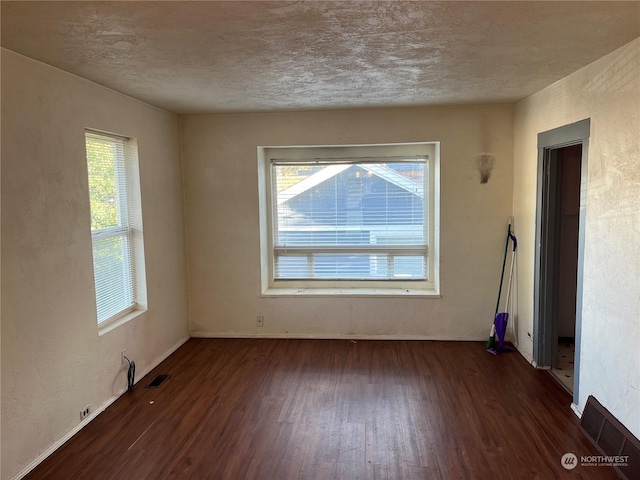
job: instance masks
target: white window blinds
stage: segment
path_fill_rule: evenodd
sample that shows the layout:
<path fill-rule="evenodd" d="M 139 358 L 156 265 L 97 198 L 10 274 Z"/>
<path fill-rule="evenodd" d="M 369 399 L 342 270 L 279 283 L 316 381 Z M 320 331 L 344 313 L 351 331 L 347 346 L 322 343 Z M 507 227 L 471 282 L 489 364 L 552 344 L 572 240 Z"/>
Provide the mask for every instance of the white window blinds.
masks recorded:
<path fill-rule="evenodd" d="M 88 131 L 85 134 L 90 198 L 94 272 L 98 323 L 102 323 L 135 307 L 135 291 L 131 242 L 125 149 L 126 139 Z"/>
<path fill-rule="evenodd" d="M 271 160 L 274 263 L 274 280 L 295 279 L 425 280 L 428 271 L 427 260 L 426 177 L 428 170 L 427 157 L 386 159 L 332 159 L 303 162 Z"/>

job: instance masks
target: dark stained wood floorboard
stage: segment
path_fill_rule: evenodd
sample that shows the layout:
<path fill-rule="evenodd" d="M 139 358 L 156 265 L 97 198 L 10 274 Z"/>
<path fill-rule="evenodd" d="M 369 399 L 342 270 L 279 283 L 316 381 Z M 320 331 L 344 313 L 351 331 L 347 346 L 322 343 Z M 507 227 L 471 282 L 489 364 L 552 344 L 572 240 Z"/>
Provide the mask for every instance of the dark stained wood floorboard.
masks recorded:
<path fill-rule="evenodd" d="M 481 342 L 453 342 L 245 339 L 192 339 L 29 474 L 25 479 L 157 480 L 162 479 L 351 480 L 442 479 L 615 479 L 613 468 L 579 466 L 570 472 L 560 466 L 560 458 L 566 451 L 585 456 L 598 454 L 579 430 L 570 407 L 571 397 L 545 372 L 533 370 L 518 353 L 495 357 L 486 353 Z M 172 376 L 158 389 L 143 388 L 159 372 Z"/>

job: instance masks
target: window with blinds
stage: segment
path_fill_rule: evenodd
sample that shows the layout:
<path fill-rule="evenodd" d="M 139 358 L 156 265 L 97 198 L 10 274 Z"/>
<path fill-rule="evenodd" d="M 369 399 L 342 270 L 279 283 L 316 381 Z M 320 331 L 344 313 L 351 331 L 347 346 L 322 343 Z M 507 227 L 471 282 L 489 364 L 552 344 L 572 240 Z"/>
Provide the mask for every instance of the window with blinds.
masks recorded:
<path fill-rule="evenodd" d="M 131 225 L 130 200 L 126 151 L 127 139 L 86 130 L 85 135 L 90 199 L 94 273 L 98 324 L 117 318 L 135 309 L 136 305 L 136 288 L 134 277 Z"/>
<path fill-rule="evenodd" d="M 427 280 L 429 271 L 428 238 L 428 186 L 429 162 L 428 155 L 401 156 L 387 157 L 366 157 L 295 159 L 270 158 L 272 240 L 273 250 L 273 277 L 274 281 L 289 280 L 371 280 L 398 281 Z"/>

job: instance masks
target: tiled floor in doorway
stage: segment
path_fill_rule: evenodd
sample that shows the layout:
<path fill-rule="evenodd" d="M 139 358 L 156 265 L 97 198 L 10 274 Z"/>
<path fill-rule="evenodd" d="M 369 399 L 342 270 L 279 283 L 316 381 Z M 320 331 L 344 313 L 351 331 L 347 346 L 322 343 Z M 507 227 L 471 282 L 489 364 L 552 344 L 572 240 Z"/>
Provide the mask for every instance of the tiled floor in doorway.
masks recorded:
<path fill-rule="evenodd" d="M 574 343 L 559 341 L 558 348 L 556 368 L 551 369 L 552 375 L 571 393 L 573 393 L 574 383 L 574 363 L 575 347 Z"/>

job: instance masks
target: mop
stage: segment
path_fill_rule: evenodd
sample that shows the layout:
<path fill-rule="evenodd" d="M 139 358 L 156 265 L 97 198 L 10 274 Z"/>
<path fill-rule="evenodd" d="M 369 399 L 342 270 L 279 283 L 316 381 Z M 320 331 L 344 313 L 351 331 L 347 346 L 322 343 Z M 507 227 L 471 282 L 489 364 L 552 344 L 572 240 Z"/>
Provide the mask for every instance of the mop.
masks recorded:
<path fill-rule="evenodd" d="M 509 217 L 508 229 L 506 238 L 505 243 L 502 267 L 498 292 L 494 315 L 494 320 L 495 322 L 495 316 L 498 314 L 505 271 L 506 262 L 507 258 L 509 241 L 511 236 L 511 231 L 512 217 Z M 485 348 L 488 349 L 493 347 L 495 342 L 495 337 L 496 331 L 494 322 L 492 323 L 488 340 L 486 343 Z"/>
<path fill-rule="evenodd" d="M 498 348 L 495 348 L 495 344 L 486 350 L 495 355 L 499 353 L 506 353 L 514 351 L 513 348 L 504 345 L 504 341 L 506 333 L 509 314 L 508 312 L 513 274 L 515 256 L 517 245 L 517 239 L 511 232 L 510 225 L 509 223 L 508 237 L 513 241 L 513 248 L 511 258 L 510 270 L 506 294 L 505 307 L 504 311 L 496 314 L 494 321 L 495 332 L 498 337 Z M 494 328 L 492 328 L 493 333 Z"/>

